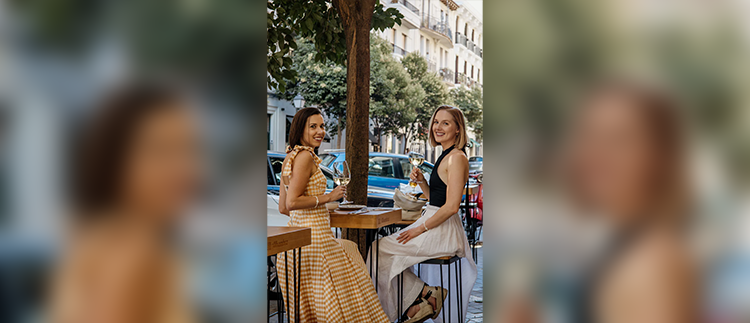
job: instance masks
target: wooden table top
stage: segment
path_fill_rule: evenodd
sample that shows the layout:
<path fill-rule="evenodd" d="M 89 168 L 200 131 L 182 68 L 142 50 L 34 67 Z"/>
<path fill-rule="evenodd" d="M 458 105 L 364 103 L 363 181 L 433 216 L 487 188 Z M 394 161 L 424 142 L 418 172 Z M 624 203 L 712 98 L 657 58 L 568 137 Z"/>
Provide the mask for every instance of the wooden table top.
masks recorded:
<path fill-rule="evenodd" d="M 402 212 L 400 208 L 373 208 L 370 210 L 363 213 L 353 214 L 349 211 L 334 210 L 330 211 L 331 227 L 355 229 L 377 229 L 401 221 L 402 216 Z"/>
<path fill-rule="evenodd" d="M 311 244 L 311 229 L 306 227 L 289 227 L 267 226 L 267 256 L 274 255 L 286 251 L 305 246 Z"/>
<path fill-rule="evenodd" d="M 468 187 L 464 187 L 464 194 L 473 195 L 478 193 L 479 191 L 479 185 L 477 184 L 469 184 Z"/>

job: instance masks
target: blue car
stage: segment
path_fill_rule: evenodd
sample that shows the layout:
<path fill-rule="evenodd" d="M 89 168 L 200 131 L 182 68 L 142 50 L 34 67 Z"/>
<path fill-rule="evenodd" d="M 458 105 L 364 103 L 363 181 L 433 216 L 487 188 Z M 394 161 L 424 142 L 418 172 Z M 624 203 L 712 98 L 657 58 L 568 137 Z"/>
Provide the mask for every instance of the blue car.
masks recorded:
<path fill-rule="evenodd" d="M 392 190 L 398 188 L 401 183 L 405 184 L 409 182 L 409 175 L 413 166 L 409 162 L 407 155 L 372 152 L 369 155 L 369 170 L 368 185 L 374 187 Z M 331 150 L 319 155 L 323 162 L 321 164 L 330 168 L 334 162 L 345 160 L 345 151 Z M 433 169 L 433 164 L 425 161 L 419 168 L 424 173 L 427 180 Z"/>
<path fill-rule="evenodd" d="M 267 175 L 268 179 L 267 188 L 268 193 L 278 195 L 280 190 L 280 185 L 283 161 L 286 154 L 279 152 L 267 151 L 267 158 L 268 162 Z M 371 182 L 368 186 L 368 190 L 367 207 L 393 207 L 393 198 L 394 190 L 373 186 Z M 327 186 L 327 192 L 330 192 L 336 186 L 333 179 L 333 170 L 325 165 L 321 164 L 321 170 L 326 178 Z"/>

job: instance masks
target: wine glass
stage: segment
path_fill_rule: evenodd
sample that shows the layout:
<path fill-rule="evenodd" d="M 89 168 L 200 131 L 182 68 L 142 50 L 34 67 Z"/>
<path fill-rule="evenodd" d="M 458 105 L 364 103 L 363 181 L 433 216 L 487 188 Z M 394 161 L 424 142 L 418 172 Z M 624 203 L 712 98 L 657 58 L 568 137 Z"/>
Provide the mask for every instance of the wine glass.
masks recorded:
<path fill-rule="evenodd" d="M 424 155 L 416 150 L 411 150 L 408 155 L 409 162 L 412 164 L 412 170 L 414 167 L 418 167 L 422 165 L 424 161 Z M 419 182 L 415 181 L 414 181 L 410 179 L 409 184 L 412 188 L 413 191 L 417 186 Z"/>
<path fill-rule="evenodd" d="M 341 161 L 333 163 L 334 177 L 334 181 L 337 185 L 341 185 L 346 187 L 350 181 L 350 170 L 347 161 Z M 348 201 L 346 197 L 346 192 L 344 198 L 341 204 L 350 204 L 354 202 Z"/>

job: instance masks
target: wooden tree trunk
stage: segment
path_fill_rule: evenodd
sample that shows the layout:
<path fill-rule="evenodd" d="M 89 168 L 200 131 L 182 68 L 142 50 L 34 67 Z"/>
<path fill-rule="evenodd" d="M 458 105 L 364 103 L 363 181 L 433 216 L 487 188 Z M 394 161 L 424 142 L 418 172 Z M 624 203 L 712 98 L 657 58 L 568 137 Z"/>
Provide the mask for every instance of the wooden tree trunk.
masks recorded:
<path fill-rule="evenodd" d="M 376 0 L 334 0 L 333 3 L 340 15 L 344 29 L 347 51 L 347 118 L 346 157 L 351 173 L 351 181 L 347 188 L 347 198 L 355 203 L 365 205 L 367 201 L 368 171 L 369 151 L 368 146 L 370 83 L 370 34 L 372 17 Z M 350 240 L 357 241 L 365 241 L 365 230 L 345 230 L 345 237 Z M 365 256 L 367 246 L 362 243 L 359 247 L 361 254 Z"/>
<path fill-rule="evenodd" d="M 342 119 L 341 116 L 339 116 L 337 122 L 338 120 L 338 131 L 337 140 L 336 149 L 340 149 L 341 147 L 341 138 L 344 132 Z"/>

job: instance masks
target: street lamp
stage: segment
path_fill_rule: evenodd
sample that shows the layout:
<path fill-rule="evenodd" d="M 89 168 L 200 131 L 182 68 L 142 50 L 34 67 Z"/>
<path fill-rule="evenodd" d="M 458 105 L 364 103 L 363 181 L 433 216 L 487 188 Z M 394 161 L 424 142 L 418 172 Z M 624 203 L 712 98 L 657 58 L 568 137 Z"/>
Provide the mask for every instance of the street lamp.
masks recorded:
<path fill-rule="evenodd" d="M 305 103 L 305 101 L 303 97 L 299 94 L 298 94 L 294 97 L 293 102 L 294 105 L 297 109 L 298 110 L 304 107 Z"/>

